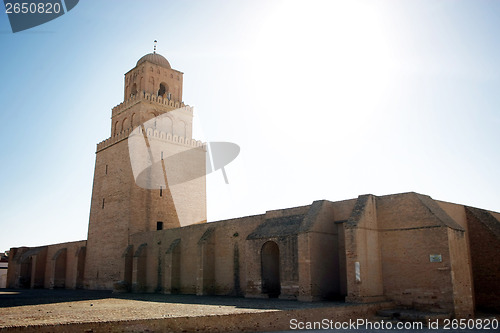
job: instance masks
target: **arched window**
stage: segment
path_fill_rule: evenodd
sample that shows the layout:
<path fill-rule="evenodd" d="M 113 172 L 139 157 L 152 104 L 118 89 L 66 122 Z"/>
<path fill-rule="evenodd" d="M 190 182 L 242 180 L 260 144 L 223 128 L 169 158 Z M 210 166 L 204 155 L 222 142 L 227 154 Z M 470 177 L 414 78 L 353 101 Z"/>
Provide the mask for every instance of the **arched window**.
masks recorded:
<path fill-rule="evenodd" d="M 137 94 L 137 85 L 135 82 L 132 86 L 131 93 L 131 95 L 133 95 Z"/>
<path fill-rule="evenodd" d="M 118 131 L 118 126 L 119 122 L 117 121 L 115 122 L 114 131 L 114 135 L 117 135 Z"/>
<path fill-rule="evenodd" d="M 124 131 L 127 127 L 127 119 L 129 118 L 124 118 L 123 122 L 122 123 L 122 131 Z"/>
<path fill-rule="evenodd" d="M 165 82 L 161 82 L 159 86 L 158 95 L 159 96 L 163 96 L 161 97 L 166 98 L 170 99 L 169 88 L 169 87 Z"/>

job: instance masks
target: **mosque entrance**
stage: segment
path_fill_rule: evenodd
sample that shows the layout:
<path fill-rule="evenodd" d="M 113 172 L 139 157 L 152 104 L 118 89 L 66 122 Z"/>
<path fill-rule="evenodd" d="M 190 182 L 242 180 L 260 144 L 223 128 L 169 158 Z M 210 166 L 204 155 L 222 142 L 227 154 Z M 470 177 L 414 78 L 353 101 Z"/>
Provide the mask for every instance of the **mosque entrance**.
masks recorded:
<path fill-rule="evenodd" d="M 277 244 L 272 241 L 268 241 L 262 246 L 261 253 L 261 267 L 262 289 L 262 293 L 267 294 L 269 298 L 275 298 L 279 296 L 281 291 L 280 278 L 280 261 L 279 248 Z"/>

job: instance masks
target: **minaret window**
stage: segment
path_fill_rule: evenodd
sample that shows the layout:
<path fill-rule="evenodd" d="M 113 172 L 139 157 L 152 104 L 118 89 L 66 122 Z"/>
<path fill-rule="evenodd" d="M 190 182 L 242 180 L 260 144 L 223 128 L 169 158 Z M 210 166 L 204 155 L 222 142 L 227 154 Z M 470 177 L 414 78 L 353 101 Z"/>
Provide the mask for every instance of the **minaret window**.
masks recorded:
<path fill-rule="evenodd" d="M 168 84 L 167 86 L 166 83 L 160 83 L 159 89 L 158 92 L 158 96 L 167 97 L 168 97 Z M 167 96 L 165 96 L 166 94 Z"/>

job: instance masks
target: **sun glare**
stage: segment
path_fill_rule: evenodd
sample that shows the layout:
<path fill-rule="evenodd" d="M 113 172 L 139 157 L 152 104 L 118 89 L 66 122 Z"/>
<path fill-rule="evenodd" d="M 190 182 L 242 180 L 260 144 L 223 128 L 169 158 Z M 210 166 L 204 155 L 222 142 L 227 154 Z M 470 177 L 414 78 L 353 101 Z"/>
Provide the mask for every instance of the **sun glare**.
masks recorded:
<path fill-rule="evenodd" d="M 386 97 L 387 85 L 390 80 L 392 59 L 383 18 L 380 11 L 365 3 L 345 1 L 341 2 L 319 1 L 291 3 L 287 1 L 285 6 L 277 5 L 266 17 L 252 54 L 252 59 L 255 84 L 262 88 L 262 105 L 272 105 L 278 103 L 280 108 L 287 108 L 287 114 L 295 117 L 297 126 L 303 125 L 303 118 L 299 115 L 304 112 L 311 114 L 321 112 L 321 116 L 326 120 L 321 123 L 341 122 L 348 123 L 361 117 L 366 120 L 370 119 L 370 114 L 376 110 L 380 101 Z M 279 119 L 269 119 L 269 117 L 280 117 L 281 113 L 266 114 L 267 124 L 278 123 Z"/>

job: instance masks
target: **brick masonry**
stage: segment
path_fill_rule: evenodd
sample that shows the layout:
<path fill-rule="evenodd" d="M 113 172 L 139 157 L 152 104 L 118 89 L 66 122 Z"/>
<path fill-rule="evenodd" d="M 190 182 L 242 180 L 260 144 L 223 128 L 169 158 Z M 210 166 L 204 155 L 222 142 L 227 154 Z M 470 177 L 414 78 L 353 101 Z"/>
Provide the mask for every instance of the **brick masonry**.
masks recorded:
<path fill-rule="evenodd" d="M 207 146 L 192 138 L 192 109 L 182 101 L 182 73 L 172 69 L 164 57 L 154 54 L 145 56 L 125 76 L 124 101 L 112 110 L 111 137 L 97 145 L 88 236 L 88 240 L 31 248 L 12 248 L 7 278 L 9 287 L 42 288 L 78 288 L 174 294 L 229 295 L 259 298 L 275 297 L 311 301 L 337 299 L 357 303 L 390 300 L 407 307 L 451 313 L 460 318 L 472 317 L 476 307 L 499 309 L 500 214 L 479 209 L 435 200 L 414 192 L 382 196 L 362 195 L 357 198 L 335 202 L 320 200 L 306 206 L 270 211 L 258 215 L 206 223 L 206 192 L 204 175 Z M 172 172 L 187 171 L 198 176 L 178 183 L 165 171 L 168 166 Z M 133 153 L 144 170 L 136 171 L 137 162 L 130 158 L 131 149 L 139 149 Z M 189 160 L 176 164 L 171 162 L 180 156 L 190 156 Z"/>

